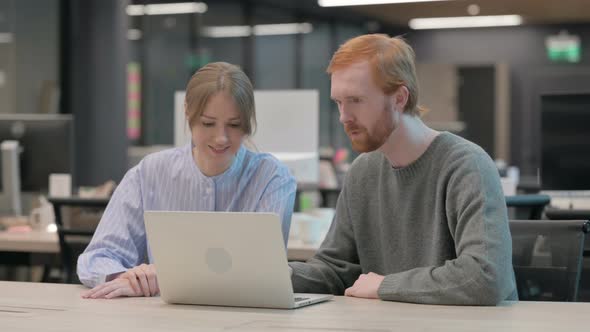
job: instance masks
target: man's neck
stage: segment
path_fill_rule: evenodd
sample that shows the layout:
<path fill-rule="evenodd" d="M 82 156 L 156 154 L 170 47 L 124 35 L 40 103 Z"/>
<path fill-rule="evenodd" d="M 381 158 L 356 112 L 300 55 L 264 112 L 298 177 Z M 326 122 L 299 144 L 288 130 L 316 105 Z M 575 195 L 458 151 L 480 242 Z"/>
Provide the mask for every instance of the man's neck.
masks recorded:
<path fill-rule="evenodd" d="M 425 152 L 439 132 L 436 131 L 426 126 L 419 117 L 412 116 L 403 114 L 400 118 L 398 125 L 384 144 L 379 149 L 387 158 L 393 167 L 398 168 L 407 167 L 415 161 Z"/>

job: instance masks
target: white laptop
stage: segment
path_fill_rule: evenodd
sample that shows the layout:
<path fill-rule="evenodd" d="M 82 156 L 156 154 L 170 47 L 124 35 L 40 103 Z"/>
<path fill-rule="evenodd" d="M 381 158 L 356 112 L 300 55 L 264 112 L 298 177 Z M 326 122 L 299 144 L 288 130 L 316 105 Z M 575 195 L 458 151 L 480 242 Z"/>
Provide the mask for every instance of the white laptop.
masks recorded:
<path fill-rule="evenodd" d="M 221 212 L 187 212 L 145 211 L 144 216 L 148 240 L 156 268 L 161 297 L 166 303 L 278 308 L 296 308 L 330 299 L 332 295 L 320 294 L 294 294 L 287 262 L 279 216 L 271 213 Z"/>

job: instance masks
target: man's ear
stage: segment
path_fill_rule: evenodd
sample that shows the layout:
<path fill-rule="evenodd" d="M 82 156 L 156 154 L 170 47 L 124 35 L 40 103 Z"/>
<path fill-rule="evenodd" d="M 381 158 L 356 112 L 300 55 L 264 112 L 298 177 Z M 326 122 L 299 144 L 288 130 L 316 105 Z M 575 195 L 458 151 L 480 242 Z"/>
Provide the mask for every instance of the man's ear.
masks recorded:
<path fill-rule="evenodd" d="M 396 109 L 405 110 L 405 108 L 408 102 L 409 98 L 409 91 L 407 87 L 403 85 L 401 85 L 394 94 L 393 97 L 393 102 L 396 108 Z"/>

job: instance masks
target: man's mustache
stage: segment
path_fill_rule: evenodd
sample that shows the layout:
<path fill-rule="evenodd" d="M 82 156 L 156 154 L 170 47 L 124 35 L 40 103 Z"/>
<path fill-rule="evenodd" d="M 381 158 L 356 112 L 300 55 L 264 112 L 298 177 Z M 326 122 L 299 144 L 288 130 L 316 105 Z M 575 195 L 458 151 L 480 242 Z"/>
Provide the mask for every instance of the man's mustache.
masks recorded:
<path fill-rule="evenodd" d="M 347 133 L 351 133 L 353 131 L 364 131 L 364 128 L 362 126 L 354 125 L 356 124 L 351 124 L 349 125 L 345 125 L 344 128 Z"/>

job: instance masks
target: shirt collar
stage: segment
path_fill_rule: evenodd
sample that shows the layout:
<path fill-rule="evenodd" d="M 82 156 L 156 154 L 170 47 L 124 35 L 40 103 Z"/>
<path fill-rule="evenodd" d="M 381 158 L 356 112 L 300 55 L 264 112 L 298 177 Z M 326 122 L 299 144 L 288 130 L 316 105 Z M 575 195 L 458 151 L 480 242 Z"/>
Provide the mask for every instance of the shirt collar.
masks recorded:
<path fill-rule="evenodd" d="M 212 180 L 216 182 L 221 181 L 226 181 L 226 180 L 234 177 L 239 171 L 242 167 L 244 159 L 246 153 L 246 149 L 242 144 L 240 147 L 231 165 L 227 170 L 220 174 L 215 176 L 207 176 L 200 170 L 198 166 L 193 159 L 192 150 L 194 146 L 191 142 L 188 146 L 188 153 L 189 159 L 197 173 L 200 178 Z"/>

